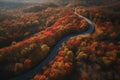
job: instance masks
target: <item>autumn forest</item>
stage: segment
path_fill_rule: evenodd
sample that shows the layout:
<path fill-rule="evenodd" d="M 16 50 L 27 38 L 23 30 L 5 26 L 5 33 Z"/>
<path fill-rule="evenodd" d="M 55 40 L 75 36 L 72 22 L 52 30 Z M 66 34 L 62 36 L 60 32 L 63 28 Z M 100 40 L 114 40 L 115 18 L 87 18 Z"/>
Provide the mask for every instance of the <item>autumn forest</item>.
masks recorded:
<path fill-rule="evenodd" d="M 1 0 L 0 3 L 0 80 L 120 80 L 120 9 L 120 1 L 118 0 L 60 0 Z"/>

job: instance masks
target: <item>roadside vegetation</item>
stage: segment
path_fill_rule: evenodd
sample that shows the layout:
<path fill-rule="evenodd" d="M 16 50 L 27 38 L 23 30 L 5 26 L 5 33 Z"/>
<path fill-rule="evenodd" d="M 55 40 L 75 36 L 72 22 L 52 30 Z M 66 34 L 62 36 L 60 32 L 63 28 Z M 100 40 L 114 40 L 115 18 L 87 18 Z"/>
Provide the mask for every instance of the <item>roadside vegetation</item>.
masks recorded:
<path fill-rule="evenodd" d="M 76 33 L 77 34 L 86 31 L 90 25 L 85 20 L 81 18 L 74 14 L 75 8 L 77 13 L 91 20 L 95 24 L 95 29 L 94 33 L 85 35 L 81 35 L 69 38 L 68 40 L 62 43 L 57 53 L 53 59 L 33 76 L 28 79 L 33 80 L 120 80 L 120 14 L 120 1 L 116 0 L 102 0 L 98 1 L 92 0 L 50 0 L 55 3 L 50 2 L 31 5 L 32 4 L 26 4 L 18 5 L 12 9 L 10 9 L 14 6 L 3 8 L 0 7 L 0 79 L 4 80 L 13 78 L 17 76 L 21 75 L 36 67 L 37 66 L 50 55 L 50 51 L 54 48 L 58 41 L 70 34 Z M 10 5 L 14 5 L 11 2 Z M 1 3 L 0 6 L 4 6 Z"/>

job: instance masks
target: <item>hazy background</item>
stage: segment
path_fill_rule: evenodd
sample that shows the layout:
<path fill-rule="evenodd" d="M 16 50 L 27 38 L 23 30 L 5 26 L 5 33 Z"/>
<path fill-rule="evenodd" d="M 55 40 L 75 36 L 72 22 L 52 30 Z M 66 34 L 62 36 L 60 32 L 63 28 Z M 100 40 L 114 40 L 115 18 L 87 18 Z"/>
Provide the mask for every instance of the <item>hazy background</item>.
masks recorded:
<path fill-rule="evenodd" d="M 45 2 L 49 1 L 50 2 L 55 0 L 0 0 L 0 9 L 12 9 L 19 8 L 31 5 L 36 3 Z"/>
<path fill-rule="evenodd" d="M 72 4 L 76 3 L 74 4 L 85 6 L 98 5 L 96 6 L 110 3 L 111 4 L 115 2 L 118 2 L 120 0 L 0 0 L 0 9 L 12 9 L 19 8 L 27 6 L 38 3 L 45 2 L 56 2 L 54 3 L 65 5 L 69 3 L 67 2 L 71 2 Z"/>
<path fill-rule="evenodd" d="M 0 0 L 0 9 L 4 9 L 2 8 L 6 9 L 10 9 L 19 8 L 27 6 L 38 3 L 45 2 L 49 2 L 62 3 L 68 3 L 69 1 L 73 1 L 71 0 Z"/>

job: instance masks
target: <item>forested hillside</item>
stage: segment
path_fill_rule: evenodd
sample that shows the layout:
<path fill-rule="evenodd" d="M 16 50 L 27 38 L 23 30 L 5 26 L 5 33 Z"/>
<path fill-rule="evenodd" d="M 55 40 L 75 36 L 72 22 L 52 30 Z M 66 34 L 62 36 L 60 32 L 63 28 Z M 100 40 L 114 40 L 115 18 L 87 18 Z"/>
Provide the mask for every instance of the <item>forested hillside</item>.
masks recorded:
<path fill-rule="evenodd" d="M 120 0 L 0 0 L 0 80 L 9 80 L 13 79 L 18 80 L 120 80 L 120 22 Z"/>

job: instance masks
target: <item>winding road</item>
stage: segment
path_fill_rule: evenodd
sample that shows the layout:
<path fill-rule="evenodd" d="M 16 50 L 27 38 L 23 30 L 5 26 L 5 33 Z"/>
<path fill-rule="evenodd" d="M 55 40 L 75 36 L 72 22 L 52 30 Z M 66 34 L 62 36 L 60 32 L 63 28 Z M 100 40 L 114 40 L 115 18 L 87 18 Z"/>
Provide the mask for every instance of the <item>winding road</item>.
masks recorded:
<path fill-rule="evenodd" d="M 85 17 L 81 15 L 79 15 L 75 10 L 74 14 L 75 14 L 79 17 L 84 18 L 89 24 L 88 30 L 87 30 L 84 32 L 82 32 L 78 34 L 74 34 L 74 33 L 69 35 L 65 37 L 56 44 L 56 46 L 54 46 L 54 47 L 51 51 L 49 56 L 42 62 L 36 67 L 28 72 L 19 76 L 12 79 L 9 80 L 26 80 L 30 79 L 31 76 L 33 76 L 41 70 L 43 66 L 44 66 L 50 62 L 54 57 L 57 53 L 57 52 L 59 49 L 62 43 L 67 40 L 71 37 L 78 36 L 79 35 L 90 34 L 94 32 L 95 28 L 93 23 L 91 22 L 93 21 L 91 21 Z"/>

